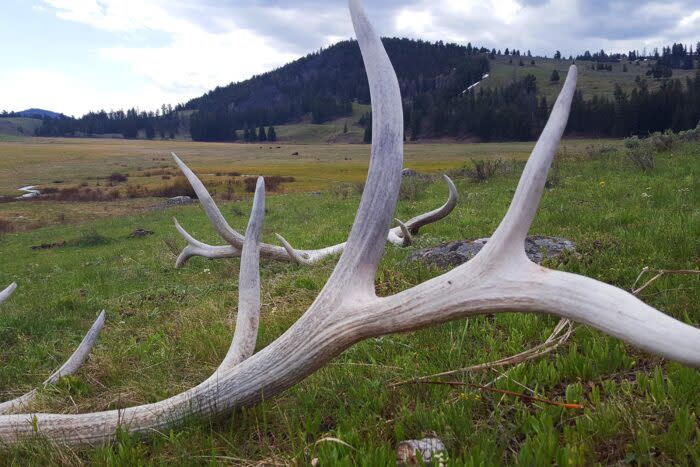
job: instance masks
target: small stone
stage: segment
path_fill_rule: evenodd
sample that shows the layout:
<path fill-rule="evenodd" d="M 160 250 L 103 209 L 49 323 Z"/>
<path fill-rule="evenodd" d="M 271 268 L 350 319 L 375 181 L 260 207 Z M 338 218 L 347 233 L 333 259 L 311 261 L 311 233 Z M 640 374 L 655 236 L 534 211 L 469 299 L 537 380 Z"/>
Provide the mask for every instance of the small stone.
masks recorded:
<path fill-rule="evenodd" d="M 154 234 L 154 232 L 141 228 L 136 228 L 129 236 L 129 238 L 141 238 L 149 236 Z"/>
<path fill-rule="evenodd" d="M 414 177 L 418 176 L 418 174 L 415 170 L 408 168 L 404 168 L 402 171 L 402 176 L 405 177 Z"/>
<path fill-rule="evenodd" d="M 397 450 L 397 465 L 404 466 L 433 465 L 441 467 L 447 463 L 447 455 L 444 443 L 440 439 L 432 437 L 419 440 L 409 440 L 399 443 Z M 419 464 L 419 455 L 423 463 Z"/>
<path fill-rule="evenodd" d="M 194 203 L 195 201 L 194 199 L 188 196 L 179 196 L 171 198 L 167 199 L 164 204 L 166 207 L 170 206 L 174 206 L 189 205 Z"/>

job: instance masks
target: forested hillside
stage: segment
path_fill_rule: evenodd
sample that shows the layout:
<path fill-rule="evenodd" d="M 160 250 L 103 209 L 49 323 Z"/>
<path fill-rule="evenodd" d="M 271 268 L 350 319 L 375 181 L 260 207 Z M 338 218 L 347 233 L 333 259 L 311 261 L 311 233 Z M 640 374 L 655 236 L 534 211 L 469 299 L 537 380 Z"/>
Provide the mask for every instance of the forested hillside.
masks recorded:
<path fill-rule="evenodd" d="M 269 72 L 244 81 L 217 88 L 202 96 L 175 107 L 164 106 L 153 113 L 131 109 L 126 111 L 92 112 L 78 119 L 45 117 L 36 135 L 47 136 L 76 136 L 109 135 L 131 138 L 191 138 L 197 141 L 275 141 L 281 125 L 320 125 L 333 121 L 343 127 L 345 134 L 365 133 L 364 142 L 371 141 L 371 115 L 353 116 L 353 105 L 369 105 L 369 90 L 359 48 L 355 41 L 343 41 Z M 551 58 L 533 57 L 529 51 L 488 49 L 462 45 L 389 38 L 384 44 L 397 72 L 404 101 L 406 139 L 466 138 L 484 141 L 530 140 L 540 132 L 573 58 L 566 59 L 558 52 Z M 697 73 L 699 50 L 676 44 L 646 56 L 636 51 L 610 55 L 602 51 L 591 54 L 587 51 L 576 58 L 580 72 L 579 86 L 573 109 L 569 132 L 581 136 L 629 136 L 672 128 L 676 131 L 694 127 L 700 118 L 700 77 Z M 282 130 L 281 136 L 300 133 Z M 487 76 L 477 87 L 469 87 Z"/>

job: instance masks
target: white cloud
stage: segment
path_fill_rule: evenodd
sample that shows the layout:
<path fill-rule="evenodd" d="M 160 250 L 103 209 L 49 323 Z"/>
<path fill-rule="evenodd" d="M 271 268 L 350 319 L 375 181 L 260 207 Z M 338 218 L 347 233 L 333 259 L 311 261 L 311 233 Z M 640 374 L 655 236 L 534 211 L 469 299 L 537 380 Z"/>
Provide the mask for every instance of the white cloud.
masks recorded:
<path fill-rule="evenodd" d="M 122 87 L 104 83 L 100 92 L 100 83 L 81 83 L 85 88 L 94 90 L 94 95 L 75 93 L 78 103 L 56 107 L 77 112 L 102 107 L 136 105 L 147 109 L 163 102 L 179 103 L 219 86 L 264 72 L 335 41 L 353 35 L 344 0 L 302 0 L 291 2 L 264 0 L 43 0 L 39 10 L 50 11 L 62 20 L 84 24 L 109 34 L 111 42 L 89 57 L 82 51 L 71 50 L 66 60 L 97 68 L 106 64 L 122 67 L 129 72 Z M 556 49 L 573 56 L 586 50 L 622 51 L 667 45 L 673 42 L 695 43 L 700 22 L 700 0 L 611 0 L 363 0 L 380 34 L 467 43 L 500 49 L 513 48 L 551 56 Z M 75 79 L 55 82 L 73 90 Z"/>
<path fill-rule="evenodd" d="M 0 88 L 0 101 L 4 110 L 22 110 L 34 107 L 44 108 L 61 112 L 70 115 L 79 116 L 91 110 L 137 107 L 144 109 L 155 109 L 165 102 L 178 102 L 180 96 L 176 93 L 167 93 L 157 86 L 150 84 L 141 85 L 135 88 L 129 87 L 107 91 L 101 87 L 101 83 L 81 79 L 73 75 L 60 72 L 34 69 L 15 71 L 0 71 L 0 82 L 4 83 Z"/>
<path fill-rule="evenodd" d="M 97 58 L 125 65 L 144 83 L 137 93 L 145 98 L 136 102 L 142 109 L 154 108 L 165 102 L 178 103 L 200 95 L 217 86 L 246 79 L 297 58 L 298 54 L 283 51 L 271 44 L 269 39 L 252 31 L 239 27 L 231 20 L 213 17 L 212 21 L 218 24 L 217 32 L 202 26 L 184 15 L 178 17 L 178 7 L 186 6 L 176 2 L 123 0 L 44 0 L 47 5 L 54 8 L 58 17 L 67 20 L 83 23 L 104 31 L 127 34 L 143 31 L 165 34 L 167 44 L 159 47 L 148 46 L 120 45 L 102 48 Z M 108 107 L 103 102 L 114 101 L 110 99 L 87 100 L 86 96 L 78 94 L 82 102 L 72 104 L 72 108 L 94 109 L 97 102 L 100 107 Z M 122 107 L 135 100 L 131 98 L 115 106 Z M 58 80 L 55 85 L 69 84 Z M 55 108 L 64 109 L 69 107 L 62 106 Z"/>

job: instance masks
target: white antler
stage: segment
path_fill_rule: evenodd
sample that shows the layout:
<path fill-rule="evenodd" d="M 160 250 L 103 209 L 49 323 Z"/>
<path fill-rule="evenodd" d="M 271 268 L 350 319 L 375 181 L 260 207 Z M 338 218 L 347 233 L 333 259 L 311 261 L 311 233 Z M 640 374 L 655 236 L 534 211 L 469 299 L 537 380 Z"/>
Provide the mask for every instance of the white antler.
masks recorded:
<path fill-rule="evenodd" d="M 200 199 L 207 200 L 202 205 L 207 215 L 221 237 L 230 242 L 230 245 L 220 246 L 215 246 L 204 243 L 196 239 L 190 234 L 174 219 L 176 228 L 187 242 L 187 246 L 183 249 L 176 261 L 176 268 L 182 268 L 190 258 L 197 256 L 213 259 L 231 258 L 240 256 L 243 237 L 226 222 L 211 196 L 198 178 L 177 156 L 173 154 L 174 159 L 190 182 Z M 285 261 L 294 261 L 300 264 L 312 265 L 327 257 L 342 252 L 346 243 L 342 243 L 319 249 L 309 250 L 296 250 L 282 237 L 278 235 L 279 240 L 283 247 L 262 243 L 261 248 L 262 256 Z M 449 190 L 448 198 L 444 205 L 434 210 L 415 217 L 406 222 L 405 226 L 411 235 L 416 235 L 421 227 L 438 221 L 448 216 L 454 209 L 458 200 L 457 190 L 453 182 L 447 175 L 443 175 Z M 411 242 L 411 236 L 404 233 L 403 227 L 399 226 L 388 230 L 387 241 L 398 246 L 408 246 Z"/>
<path fill-rule="evenodd" d="M 11 285 L 6 288 L 1 292 L 0 293 L 0 305 L 4 302 L 13 294 L 17 287 L 17 283 L 12 283 Z"/>
<path fill-rule="evenodd" d="M 546 173 L 567 121 L 577 76 L 576 66 L 572 66 L 543 133 L 530 158 L 507 215 L 486 247 L 473 259 L 447 273 L 390 297 L 377 298 L 374 287 L 375 273 L 385 245 L 386 234 L 396 205 L 401 175 L 403 128 L 402 108 L 397 79 L 380 40 L 356 0 L 348 1 L 368 75 L 372 99 L 374 140 L 366 188 L 345 249 L 327 283 L 309 309 L 293 326 L 266 348 L 239 363 L 222 365 L 211 378 L 194 388 L 161 402 L 118 410 L 84 414 L 0 415 L 0 441 L 9 444 L 40 434 L 56 442 L 72 444 L 99 443 L 112 438 L 119 427 L 143 434 L 163 429 L 192 416 L 211 417 L 228 413 L 235 408 L 253 405 L 297 383 L 357 341 L 390 333 L 409 331 L 477 314 L 503 312 L 544 312 L 582 322 L 645 349 L 696 367 L 700 367 L 700 331 L 661 313 L 625 291 L 585 277 L 545 269 L 529 261 L 524 252 L 524 237 L 531 223 L 545 183 Z M 254 292 L 257 262 L 246 257 L 260 236 L 250 227 L 243 250 L 241 285 L 250 284 Z M 259 183 L 250 226 L 261 225 L 261 191 Z M 255 306 L 252 300 L 242 298 L 239 306 Z M 256 326 L 248 326 L 243 332 L 253 332 Z"/>
<path fill-rule="evenodd" d="M 46 387 L 57 382 L 61 377 L 73 374 L 79 369 L 83 362 L 87 359 L 104 324 L 105 318 L 105 311 L 102 311 L 75 351 L 63 365 L 43 382 L 43 387 Z M 38 395 L 38 391 L 35 389 L 27 393 L 14 399 L 0 403 L 0 414 L 4 414 L 19 410 L 26 410 Z M 0 293 L 0 305 L 13 293 L 17 286 L 14 282 L 10 286 Z"/>

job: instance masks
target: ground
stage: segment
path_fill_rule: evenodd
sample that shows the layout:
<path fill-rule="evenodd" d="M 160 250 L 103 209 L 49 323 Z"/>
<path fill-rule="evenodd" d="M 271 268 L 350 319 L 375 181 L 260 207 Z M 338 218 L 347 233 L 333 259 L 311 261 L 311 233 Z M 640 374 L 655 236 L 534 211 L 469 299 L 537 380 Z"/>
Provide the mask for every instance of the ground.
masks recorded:
<path fill-rule="evenodd" d="M 76 451 L 33 442 L 4 454 L 0 464 L 74 464 L 79 462 L 118 465 L 172 464 L 308 464 L 317 457 L 322 465 L 385 465 L 393 463 L 397 442 L 434 435 L 445 441 L 452 465 L 643 464 L 700 463 L 700 372 L 632 348 L 589 327 L 579 325 L 570 341 L 552 353 L 537 360 L 495 372 L 478 372 L 454 377 L 466 383 L 485 384 L 500 377 L 494 387 L 559 402 L 583 404 L 584 409 L 567 409 L 462 387 L 423 384 L 389 387 L 392 382 L 489 361 L 522 351 L 545 340 L 558 319 L 537 314 L 498 314 L 445 324 L 418 332 L 372 339 L 352 347 L 302 383 L 255 408 L 243 410 L 216 422 L 194 420 L 141 441 L 122 434 L 114 445 Z M 79 373 L 44 391 L 35 409 L 70 413 L 115 408 L 160 400 L 197 384 L 213 372 L 228 348 L 236 317 L 238 260 L 212 261 L 194 258 L 183 270 L 173 269 L 176 253 L 185 244 L 172 227 L 172 216 L 203 241 L 220 244 L 199 206 L 151 209 L 159 200 L 142 198 L 104 203 L 74 203 L 69 217 L 55 220 L 70 205 L 51 201 L 0 204 L 0 213 L 29 212 L 36 224 L 16 224 L 17 231 L 0 236 L 0 284 L 19 283 L 15 296 L 0 308 L 0 390 L 6 399 L 35 387 L 70 354 L 101 309 L 107 309 L 107 322 L 92 356 Z M 686 144 L 656 155 L 657 169 L 642 173 L 626 158 L 620 141 L 564 141 L 531 233 L 568 237 L 577 243 L 579 251 L 547 266 L 589 276 L 629 290 L 643 267 L 695 270 L 700 262 L 700 144 Z M 0 188 L 7 193 L 24 184 L 96 182 L 118 169 L 131 174 L 158 164 L 171 164 L 168 151 L 175 150 L 200 173 L 231 172 L 292 176 L 296 179 L 268 198 L 264 240 L 273 243 L 277 231 L 301 249 L 324 246 L 345 240 L 359 201 L 359 190 L 369 151 L 366 145 L 250 145 L 34 139 L 0 143 Z M 393 294 L 442 273 L 408 261 L 411 250 L 457 239 L 485 237 L 493 231 L 507 208 L 531 143 L 476 145 L 408 145 L 406 166 L 433 174 L 452 170 L 461 199 L 452 216 L 422 230 L 416 247 L 387 247 L 376 280 L 379 295 Z M 331 273 L 337 257 L 312 267 L 262 260 L 262 316 L 258 350 L 278 336 L 306 310 Z M 700 324 L 700 279 L 696 276 L 667 276 L 641 292 L 640 299 L 689 324 Z M 404 192 L 396 216 L 405 219 L 443 203 L 447 189 L 439 179 Z M 503 159 L 501 170 L 485 183 L 475 183 L 458 170 L 472 159 Z M 220 201 L 223 213 L 235 228 L 244 230 L 250 206 L 250 196 L 239 192 L 234 201 Z M 156 232 L 153 236 L 135 239 L 127 237 L 138 226 Z M 66 240 L 65 247 L 36 251 L 30 246 Z M 216 191 L 216 176 L 204 177 Z M 350 184 L 351 190 L 337 190 L 339 182 Z"/>

